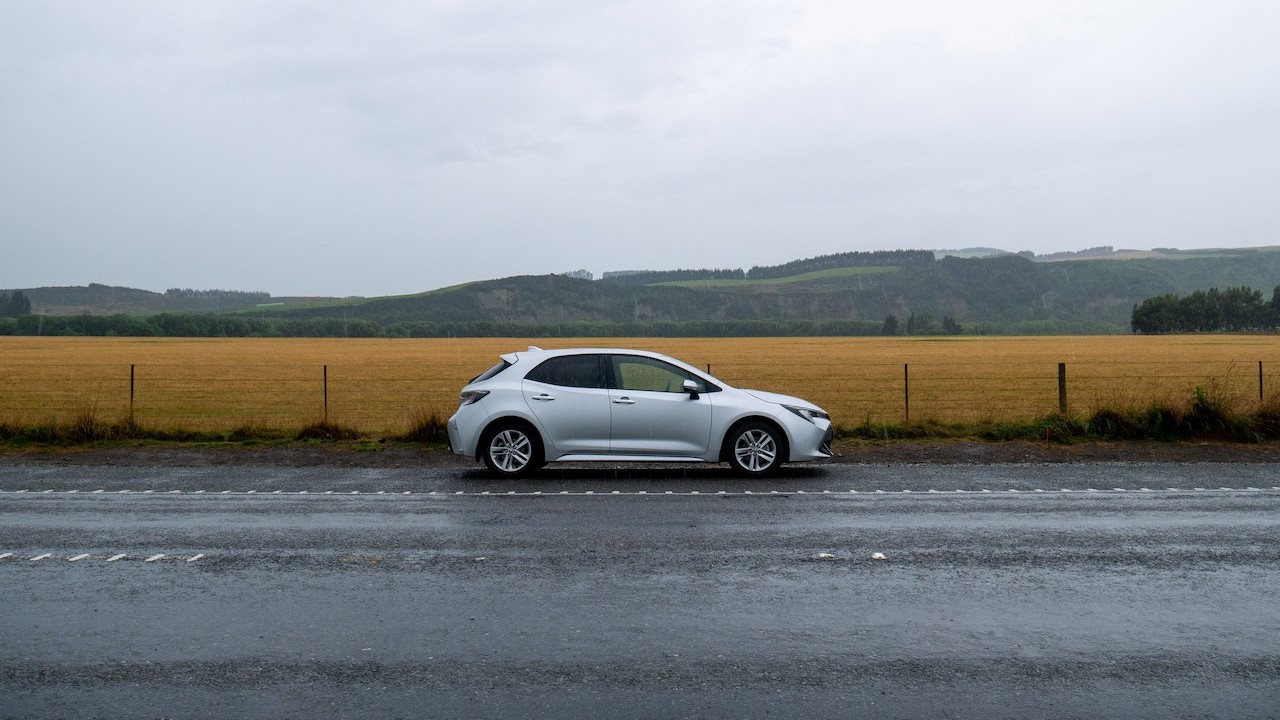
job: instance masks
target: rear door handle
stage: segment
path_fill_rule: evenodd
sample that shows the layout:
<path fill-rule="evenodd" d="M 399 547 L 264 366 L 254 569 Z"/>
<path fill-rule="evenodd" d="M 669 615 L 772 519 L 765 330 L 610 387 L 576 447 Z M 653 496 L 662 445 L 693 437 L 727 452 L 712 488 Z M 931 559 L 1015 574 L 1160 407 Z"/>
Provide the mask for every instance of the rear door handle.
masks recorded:
<path fill-rule="evenodd" d="M 615 404 L 631 405 L 636 403 L 636 401 L 628 397 L 622 397 L 614 399 L 612 402 Z"/>
<path fill-rule="evenodd" d="M 557 398 L 549 394 L 545 393 L 542 393 L 537 395 L 533 395 L 531 399 L 544 402 L 553 401 Z"/>

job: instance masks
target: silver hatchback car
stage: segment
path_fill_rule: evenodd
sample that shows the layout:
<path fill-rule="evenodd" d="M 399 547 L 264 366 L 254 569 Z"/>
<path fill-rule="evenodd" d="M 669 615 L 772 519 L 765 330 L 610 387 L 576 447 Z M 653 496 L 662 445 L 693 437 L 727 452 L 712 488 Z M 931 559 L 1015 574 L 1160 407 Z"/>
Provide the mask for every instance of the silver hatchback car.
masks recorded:
<path fill-rule="evenodd" d="M 451 451 L 481 460 L 496 477 L 520 477 L 550 462 L 726 462 L 741 475 L 760 476 L 774 472 L 781 464 L 830 458 L 833 433 L 830 417 L 818 406 L 798 398 L 754 390 L 739 390 L 674 358 L 652 352 L 620 349 L 580 349 L 546 350 L 531 346 L 528 351 L 502 355 L 500 362 L 462 388 L 459 410 L 447 421 Z"/>

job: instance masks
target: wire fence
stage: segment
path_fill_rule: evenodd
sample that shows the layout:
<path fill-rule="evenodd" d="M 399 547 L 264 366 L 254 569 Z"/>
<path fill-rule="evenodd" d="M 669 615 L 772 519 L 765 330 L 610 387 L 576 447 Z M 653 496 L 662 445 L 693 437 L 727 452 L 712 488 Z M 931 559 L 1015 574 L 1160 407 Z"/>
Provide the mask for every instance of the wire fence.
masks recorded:
<path fill-rule="evenodd" d="M 294 429 L 322 421 L 364 432 L 399 432 L 433 415 L 443 419 L 455 410 L 459 390 L 470 377 L 453 368 L 443 371 L 420 363 L 384 364 L 239 364 L 193 366 L 188 364 L 0 364 L 0 423 L 15 425 L 69 422 L 89 415 L 101 421 L 130 420 L 149 427 L 204 431 L 221 431 L 244 427 Z M 839 426 L 909 421 L 969 422 L 991 420 L 1020 421 L 1058 413 L 1083 415 L 1101 408 L 1124 409 L 1185 404 L 1198 393 L 1245 412 L 1276 399 L 1280 361 L 1244 360 L 1220 362 L 1170 360 L 1160 362 L 1068 363 L 988 362 L 837 363 L 710 362 L 705 369 L 731 384 L 800 396 L 825 407 Z"/>

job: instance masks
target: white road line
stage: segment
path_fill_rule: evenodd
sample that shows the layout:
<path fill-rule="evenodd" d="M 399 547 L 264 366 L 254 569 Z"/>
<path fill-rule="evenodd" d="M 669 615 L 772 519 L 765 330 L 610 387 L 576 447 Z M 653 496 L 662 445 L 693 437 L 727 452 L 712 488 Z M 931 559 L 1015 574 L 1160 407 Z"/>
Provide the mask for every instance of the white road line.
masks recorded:
<path fill-rule="evenodd" d="M 106 562 L 114 562 L 122 559 L 128 556 L 125 554 L 117 554 L 107 559 Z"/>
<path fill-rule="evenodd" d="M 1280 491 L 1280 485 L 1269 488 L 1252 486 L 1236 488 L 1223 486 L 1216 488 L 1197 487 L 1188 489 L 1172 487 L 1162 489 L 1113 487 L 1109 489 L 1087 488 L 1082 489 L 1060 488 L 1056 490 L 1008 488 L 956 489 L 945 491 L 932 488 L 925 490 L 904 489 L 889 491 L 882 489 L 851 489 L 843 491 L 794 489 L 761 491 L 746 490 L 738 491 L 715 490 L 714 496 L 744 496 L 765 494 L 807 496 L 818 495 L 827 496 L 868 494 L 889 496 L 963 494 L 1012 495 L 1034 493 L 1105 493 L 1118 494 L 1132 492 L 1184 492 L 1191 490 L 1198 492 L 1239 492 L 1244 491 L 1263 492 Z M 496 491 L 488 490 L 464 491 L 432 491 L 376 491 L 376 495 L 422 495 L 435 496 L 446 495 L 472 497 L 514 497 L 552 495 L 569 496 L 631 496 L 657 494 L 680 496 L 712 496 L 713 492 L 693 490 L 679 491 L 617 490 L 541 491 Z M 289 494 L 306 495 L 316 491 L 301 490 L 291 491 L 276 490 L 269 493 L 252 490 L 241 491 L 223 490 L 218 495 L 273 496 Z M 155 490 L 94 490 L 93 494 L 107 493 L 124 494 L 155 494 Z M 341 491 L 327 490 L 322 495 L 349 496 L 367 494 L 363 491 Z M 171 490 L 167 494 L 205 495 L 205 490 L 191 491 Z M 47 490 L 40 493 L 75 494 L 78 490 Z M 0 495 L 25 493 L 30 491 L 12 491 L 0 491 Z"/>
<path fill-rule="evenodd" d="M 203 554 L 198 554 L 188 559 L 185 561 L 189 563 L 199 560 L 206 556 Z"/>
<path fill-rule="evenodd" d="M 76 562 L 84 559 L 89 557 L 89 554 L 85 553 L 86 554 L 82 554 L 67 558 L 68 562 Z"/>
<path fill-rule="evenodd" d="M 13 552 L 10 552 L 6 553 L 0 554 L 0 560 L 4 560 L 9 558 L 13 556 Z"/>
<path fill-rule="evenodd" d="M 151 563 L 160 560 L 166 556 L 163 554 L 156 554 L 144 560 L 144 562 Z"/>
<path fill-rule="evenodd" d="M 29 561 L 40 561 L 51 557 L 51 553 L 46 553 L 30 558 Z"/>

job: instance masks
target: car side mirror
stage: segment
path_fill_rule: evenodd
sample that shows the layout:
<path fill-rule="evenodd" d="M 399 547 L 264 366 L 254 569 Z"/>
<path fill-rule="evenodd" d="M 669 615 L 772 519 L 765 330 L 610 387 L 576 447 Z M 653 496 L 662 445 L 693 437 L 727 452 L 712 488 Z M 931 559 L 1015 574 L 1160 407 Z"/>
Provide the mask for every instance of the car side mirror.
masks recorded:
<path fill-rule="evenodd" d="M 682 385 L 682 391 L 690 395 L 690 398 L 695 400 L 699 398 L 700 396 L 699 388 L 696 382 L 690 379 L 685 379 Z"/>

